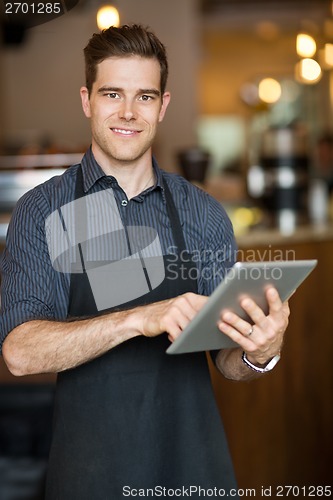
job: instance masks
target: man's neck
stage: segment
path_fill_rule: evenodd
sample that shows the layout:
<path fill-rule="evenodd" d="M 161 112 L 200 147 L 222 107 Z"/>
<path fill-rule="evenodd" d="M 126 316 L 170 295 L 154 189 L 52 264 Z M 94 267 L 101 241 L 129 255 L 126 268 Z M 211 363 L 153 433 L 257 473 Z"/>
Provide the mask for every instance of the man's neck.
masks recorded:
<path fill-rule="evenodd" d="M 104 171 L 106 175 L 115 177 L 119 185 L 124 190 L 129 200 L 155 184 L 155 176 L 152 159 L 151 152 L 143 157 L 131 162 L 118 161 L 113 159 L 107 159 L 100 155 L 92 149 L 92 151 L 97 162 Z"/>

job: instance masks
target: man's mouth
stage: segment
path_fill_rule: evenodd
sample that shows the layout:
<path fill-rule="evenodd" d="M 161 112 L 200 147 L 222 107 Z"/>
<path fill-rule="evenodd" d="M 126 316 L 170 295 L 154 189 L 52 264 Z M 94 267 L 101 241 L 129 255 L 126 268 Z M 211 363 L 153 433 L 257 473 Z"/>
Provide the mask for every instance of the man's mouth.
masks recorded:
<path fill-rule="evenodd" d="M 141 131 L 128 129 L 116 128 L 111 128 L 112 131 L 117 134 L 124 136 L 129 136 L 134 135 L 139 133 Z"/>

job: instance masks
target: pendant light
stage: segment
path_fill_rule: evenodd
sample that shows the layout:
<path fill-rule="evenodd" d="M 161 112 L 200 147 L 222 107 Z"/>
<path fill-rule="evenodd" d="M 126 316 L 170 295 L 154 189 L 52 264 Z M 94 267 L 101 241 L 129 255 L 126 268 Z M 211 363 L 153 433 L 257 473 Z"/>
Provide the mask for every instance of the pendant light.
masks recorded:
<path fill-rule="evenodd" d="M 120 23 L 120 19 L 118 10 L 115 6 L 107 4 L 108 5 L 103 5 L 98 9 L 97 14 L 97 25 L 100 30 L 106 29 L 110 27 L 110 26 L 114 26 L 118 27 Z"/>

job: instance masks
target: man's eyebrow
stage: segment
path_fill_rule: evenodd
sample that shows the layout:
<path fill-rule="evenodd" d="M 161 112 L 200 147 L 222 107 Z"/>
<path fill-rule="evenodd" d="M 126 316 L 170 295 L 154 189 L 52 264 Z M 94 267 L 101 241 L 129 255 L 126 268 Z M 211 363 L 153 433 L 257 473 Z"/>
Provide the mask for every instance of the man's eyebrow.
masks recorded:
<path fill-rule="evenodd" d="M 97 91 L 99 94 L 107 92 L 123 92 L 124 90 L 123 88 L 111 86 L 102 86 Z M 157 97 L 161 97 L 161 93 L 158 89 L 154 88 L 149 88 L 145 89 L 138 89 L 137 94 L 149 94 L 156 95 Z"/>
<path fill-rule="evenodd" d="M 154 88 L 149 88 L 151 89 L 140 89 L 138 93 L 143 94 L 152 94 L 157 96 L 160 97 L 161 93 L 158 89 Z"/>
<path fill-rule="evenodd" d="M 123 91 L 123 89 L 119 87 L 107 86 L 103 86 L 99 88 L 97 92 L 99 93 L 110 92 L 119 92 Z"/>

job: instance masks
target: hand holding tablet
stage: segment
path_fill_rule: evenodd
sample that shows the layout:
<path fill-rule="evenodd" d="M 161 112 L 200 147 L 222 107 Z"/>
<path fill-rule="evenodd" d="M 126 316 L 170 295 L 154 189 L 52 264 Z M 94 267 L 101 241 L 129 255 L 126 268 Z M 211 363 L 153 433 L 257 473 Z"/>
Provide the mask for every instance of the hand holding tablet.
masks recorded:
<path fill-rule="evenodd" d="M 238 345 L 218 329 L 217 324 L 222 309 L 230 309 L 244 319 L 248 318 L 245 312 L 240 306 L 239 302 L 242 296 L 249 296 L 267 313 L 267 303 L 265 295 L 265 291 L 269 285 L 273 285 L 277 290 L 282 301 L 287 300 L 312 271 L 317 264 L 317 260 L 300 260 L 296 261 L 244 262 L 238 262 L 230 269 L 225 278 L 212 294 L 205 305 L 181 334 L 170 346 L 166 352 L 170 354 L 177 354 L 198 351 L 237 347 Z"/>

